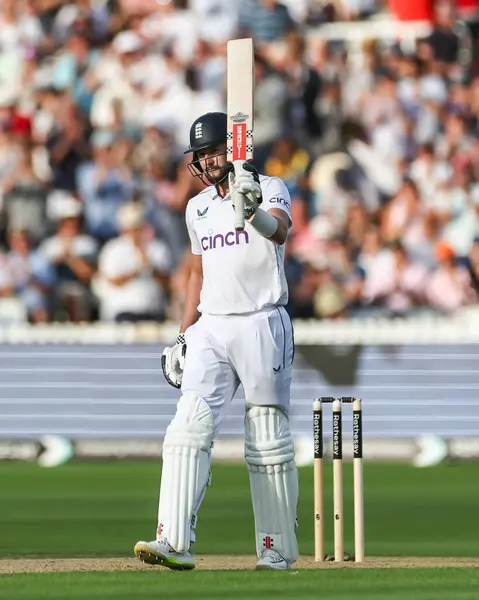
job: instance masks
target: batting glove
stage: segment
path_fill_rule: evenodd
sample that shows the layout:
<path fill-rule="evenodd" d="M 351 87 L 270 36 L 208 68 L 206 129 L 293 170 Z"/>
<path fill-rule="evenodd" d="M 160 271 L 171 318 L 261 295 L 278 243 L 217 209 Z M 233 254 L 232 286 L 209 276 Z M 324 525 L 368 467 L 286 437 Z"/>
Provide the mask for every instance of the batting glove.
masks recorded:
<path fill-rule="evenodd" d="M 236 193 L 242 193 L 244 196 L 244 212 L 246 217 L 251 217 L 256 211 L 258 207 L 262 202 L 262 193 L 259 179 L 259 175 L 256 169 L 252 164 L 245 162 L 237 175 L 233 172 L 229 172 L 229 178 L 230 194 L 233 201 Z"/>
<path fill-rule="evenodd" d="M 178 389 L 181 387 L 186 351 L 186 344 L 184 334 L 179 334 L 175 345 L 164 349 L 161 359 L 161 364 L 164 376 L 167 382 L 172 386 Z"/>

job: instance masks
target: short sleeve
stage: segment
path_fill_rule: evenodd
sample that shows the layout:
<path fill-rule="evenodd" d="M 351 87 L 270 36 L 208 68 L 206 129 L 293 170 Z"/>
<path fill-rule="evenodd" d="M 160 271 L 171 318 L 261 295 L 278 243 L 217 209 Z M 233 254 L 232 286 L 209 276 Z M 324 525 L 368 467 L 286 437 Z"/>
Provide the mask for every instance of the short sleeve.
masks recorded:
<path fill-rule="evenodd" d="M 101 275 L 109 279 L 113 279 L 129 275 L 134 272 L 138 267 L 135 260 L 135 254 L 127 249 L 122 245 L 117 243 L 117 240 L 112 240 L 106 243 L 99 255 L 99 271 Z"/>
<path fill-rule="evenodd" d="M 284 183 L 280 178 L 272 177 L 262 186 L 263 198 L 262 208 L 266 211 L 273 209 L 273 208 L 283 210 L 289 216 L 290 227 L 292 223 L 291 212 L 291 198 L 289 192 Z"/>
<path fill-rule="evenodd" d="M 194 255 L 202 255 L 202 248 L 197 236 L 196 231 L 195 233 L 193 222 L 191 216 L 191 209 L 189 204 L 186 211 L 186 223 L 191 245 L 191 250 Z"/>
<path fill-rule="evenodd" d="M 98 245 L 95 239 L 91 237 L 87 236 L 79 236 L 75 241 L 74 248 L 76 255 L 88 261 L 89 260 L 91 261 L 95 259 L 98 254 Z"/>
<path fill-rule="evenodd" d="M 46 257 L 46 259 L 52 262 L 55 261 L 62 251 L 62 244 L 57 236 L 52 236 L 54 237 L 47 238 L 41 245 L 39 249 L 40 253 Z"/>
<path fill-rule="evenodd" d="M 168 246 L 164 243 L 158 240 L 153 240 L 150 244 L 148 248 L 148 257 L 152 266 L 158 271 L 165 274 L 169 273 L 171 269 L 171 255 Z"/>

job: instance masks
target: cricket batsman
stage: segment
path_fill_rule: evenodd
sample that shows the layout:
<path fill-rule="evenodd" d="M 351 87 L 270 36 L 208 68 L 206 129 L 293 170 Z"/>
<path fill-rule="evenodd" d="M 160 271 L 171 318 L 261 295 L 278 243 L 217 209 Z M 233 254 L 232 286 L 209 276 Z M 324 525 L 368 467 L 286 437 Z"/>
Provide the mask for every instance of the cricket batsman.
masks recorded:
<path fill-rule="evenodd" d="M 248 469 L 254 514 L 258 570 L 286 570 L 298 558 L 297 530 L 298 475 L 289 423 L 290 388 L 294 355 L 293 327 L 285 308 L 288 292 L 284 269 L 284 246 L 291 223 L 291 201 L 286 186 L 279 178 L 260 175 L 250 163 L 245 163 L 237 176 L 226 154 L 227 114 L 212 111 L 197 119 L 190 129 L 190 147 L 185 153 L 193 158 L 187 167 L 208 187 L 189 201 L 186 210 L 186 221 L 194 258 L 179 335 L 174 346 L 164 349 L 162 367 L 166 381 L 182 391 L 175 414 L 166 431 L 163 447 L 163 459 L 156 540 L 151 542 L 139 541 L 133 550 L 140 560 L 174 569 L 193 569 L 196 563 L 189 547 L 194 541 L 198 510 L 211 480 L 210 463 L 212 445 L 240 383 L 245 393 L 245 457 Z M 244 195 L 245 230 L 235 231 L 233 200 L 239 193 Z"/>

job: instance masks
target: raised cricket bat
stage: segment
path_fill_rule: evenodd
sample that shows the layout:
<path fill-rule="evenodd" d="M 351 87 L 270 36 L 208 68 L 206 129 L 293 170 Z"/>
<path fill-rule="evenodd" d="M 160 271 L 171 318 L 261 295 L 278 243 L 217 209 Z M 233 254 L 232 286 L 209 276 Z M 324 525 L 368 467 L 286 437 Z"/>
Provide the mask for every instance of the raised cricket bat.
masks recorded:
<path fill-rule="evenodd" d="M 235 174 L 237 174 L 246 160 L 252 159 L 254 147 L 253 136 L 254 84 L 254 67 L 253 40 L 248 38 L 227 41 L 227 114 L 228 118 L 227 133 L 227 156 L 234 166 Z M 235 230 L 243 230 L 245 225 L 244 218 L 244 196 L 239 192 L 233 200 L 235 207 Z"/>

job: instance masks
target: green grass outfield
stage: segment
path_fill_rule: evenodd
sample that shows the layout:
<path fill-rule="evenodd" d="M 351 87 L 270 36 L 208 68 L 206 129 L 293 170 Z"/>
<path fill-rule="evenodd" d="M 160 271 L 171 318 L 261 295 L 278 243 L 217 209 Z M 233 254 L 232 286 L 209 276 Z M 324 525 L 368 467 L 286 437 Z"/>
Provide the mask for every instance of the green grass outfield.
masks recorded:
<path fill-rule="evenodd" d="M 285 573 L 250 572 L 246 571 L 216 572 L 211 571 L 183 573 L 162 572 L 132 573 L 70 573 L 3 576 L 0 580 L 0 594 L 2 599 L 23 600 L 96 600 L 144 598 L 172 600 L 199 599 L 243 600 L 282 599 L 354 600 L 358 599 L 371 600 L 477 600 L 479 585 L 479 570 L 471 568 L 443 569 L 334 570 L 302 571 L 292 571 Z"/>
<path fill-rule="evenodd" d="M 156 526 L 157 496 L 160 471 L 158 462 L 110 462 L 106 463 L 73 463 L 54 469 L 43 469 L 35 465 L 19 463 L 0 463 L 0 558 L 71 557 L 131 557 L 134 543 L 140 539 L 153 539 Z M 141 593 L 150 593 L 159 598 L 258 598 L 265 595 L 281 598 L 364 598 L 457 600 L 479 598 L 478 568 L 402 569 L 352 569 L 295 570 L 289 573 L 257 573 L 248 571 L 173 573 L 159 569 L 137 572 L 99 573 L 18 574 L 0 576 L 0 599 L 80 598 L 130 598 Z M 365 494 L 366 552 L 368 556 L 479 557 L 478 515 L 479 481 L 477 463 L 463 463 L 418 470 L 406 465 L 366 463 L 365 468 Z M 244 466 L 214 465 L 213 482 L 200 513 L 196 549 L 197 554 L 254 555 L 254 534 L 247 472 Z M 313 554 L 312 488 L 312 467 L 300 469 L 299 539 L 301 554 Z M 352 552 L 352 465 L 345 465 L 345 549 Z M 326 533 L 330 552 L 332 542 L 331 469 L 326 467 Z"/>
<path fill-rule="evenodd" d="M 73 463 L 53 469 L 44 469 L 32 464 L 0 463 L 0 557 L 26 556 L 130 556 L 136 540 L 153 539 L 155 534 L 160 468 L 156 462 L 111 462 L 107 463 Z M 368 555 L 391 556 L 479 556 L 479 472 L 477 463 L 446 465 L 425 469 L 417 469 L 409 466 L 367 463 L 365 467 L 365 513 L 366 551 Z M 253 520 L 247 472 L 245 466 L 217 464 L 213 469 L 213 480 L 199 515 L 196 550 L 197 554 L 254 554 Z M 300 551 L 304 554 L 313 554 L 313 507 L 312 468 L 301 468 L 300 473 L 299 534 Z M 345 465 L 344 480 L 345 549 L 352 552 L 352 465 Z M 325 512 L 327 539 L 332 536 L 331 469 L 325 468 L 326 499 Z"/>

